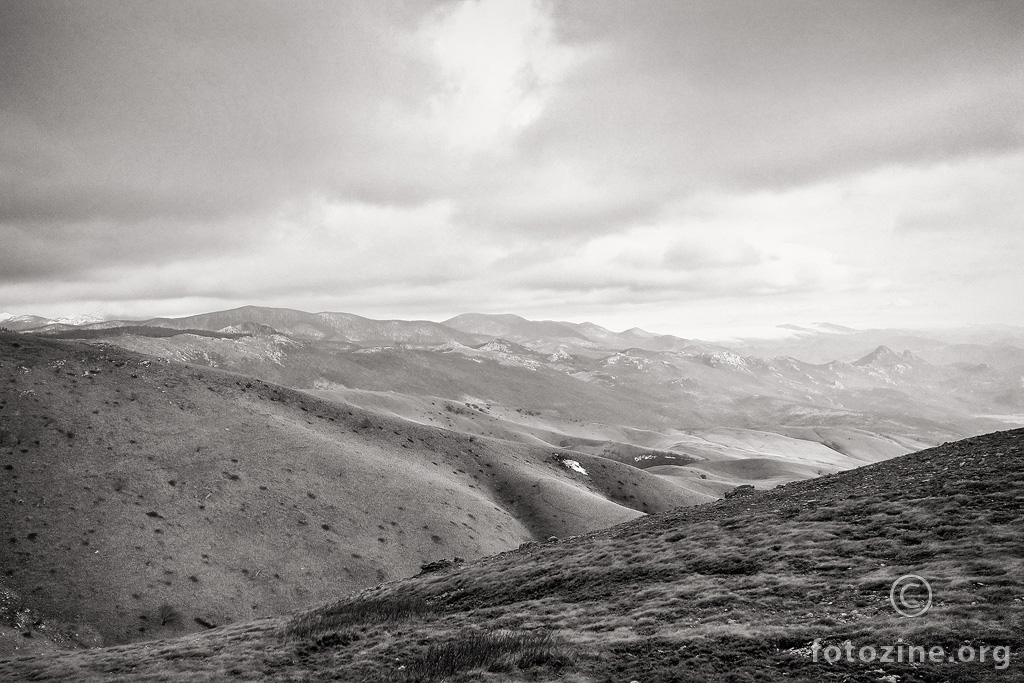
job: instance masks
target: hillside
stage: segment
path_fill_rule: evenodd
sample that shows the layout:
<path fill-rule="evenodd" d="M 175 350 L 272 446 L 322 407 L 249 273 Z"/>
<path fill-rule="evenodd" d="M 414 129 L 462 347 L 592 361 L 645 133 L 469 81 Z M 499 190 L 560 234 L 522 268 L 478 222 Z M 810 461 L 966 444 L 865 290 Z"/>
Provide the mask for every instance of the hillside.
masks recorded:
<path fill-rule="evenodd" d="M 815 364 L 786 355 L 762 357 L 634 329 L 617 334 L 595 324 L 529 320 L 515 315 L 464 314 L 443 323 L 369 319 L 345 313 L 307 313 L 294 310 L 250 306 L 177 319 L 151 319 L 146 325 L 120 326 L 115 322 L 50 324 L 37 328 L 56 338 L 82 338 L 170 360 L 228 370 L 418 424 L 545 448 L 566 448 L 639 467 L 684 491 L 692 501 L 707 501 L 742 483 L 762 488 L 844 470 L 961 438 L 1024 424 L 1024 365 L 1014 363 L 1013 336 L 966 334 L 953 344 L 896 331 L 860 331 L 823 323 L 810 328 L 784 326 L 794 344 L 815 344 L 841 352 L 873 342 L 856 356 Z M 980 362 L 935 363 L 914 351 L 878 341 L 926 345 L 928 357 L 978 358 Z M 963 339 L 975 343 L 970 352 L 961 348 Z"/>
<path fill-rule="evenodd" d="M 526 541 L 579 534 L 653 512 L 705 500 L 643 470 L 591 455 L 473 435 L 420 424 L 223 371 L 163 361 L 114 347 L 0 333 L 0 539 L 0 588 L 12 595 L 3 604 L 26 607 L 74 642 L 112 644 L 196 630 L 272 614 L 416 573 L 423 563 L 456 557 L 471 559 L 513 548 Z M 8 652 L 42 642 L 6 630 L 0 644 Z"/>
<path fill-rule="evenodd" d="M 294 338 L 279 334 L 254 334 L 239 338 L 214 338 L 189 334 L 172 336 L 114 335 L 108 341 L 132 350 L 166 358 L 227 369 L 335 399 L 378 405 L 386 401 L 405 418 L 428 424 L 446 424 L 451 415 L 435 409 L 445 401 L 488 406 L 487 413 L 457 425 L 462 430 L 535 444 L 567 445 L 603 456 L 644 455 L 643 449 L 671 452 L 684 459 L 777 458 L 780 453 L 805 453 L 812 472 L 831 472 L 960 438 L 1020 424 L 1013 416 L 1024 406 L 1015 374 L 984 368 L 932 365 L 914 356 L 899 355 L 905 362 L 826 363 L 817 366 L 790 358 L 745 357 L 726 351 L 648 351 L 632 348 L 592 358 L 567 352 L 543 353 L 501 337 L 472 347 L 454 341 L 439 345 L 391 344 L 376 346 Z M 776 436 L 763 448 L 767 432 Z"/>
<path fill-rule="evenodd" d="M 0 675 L 42 681 L 337 680 L 388 681 L 491 680 L 632 681 L 738 681 L 959 682 L 1024 680 L 1020 657 L 1024 634 L 1024 429 L 976 437 L 831 476 L 651 516 L 570 539 L 531 545 L 492 557 L 378 587 L 304 613 L 217 629 L 197 637 L 51 656 L 37 656 L 0 663 Z M 916 618 L 900 617 L 888 601 L 893 581 L 909 572 L 927 578 L 935 594 L 930 611 Z M 886 647 L 907 649 L 941 647 L 954 658 L 973 651 L 974 662 L 948 661 L 880 661 Z M 850 643 L 853 661 L 815 661 L 814 641 L 834 654 Z M 874 661 L 860 661 L 860 648 L 876 647 Z"/>

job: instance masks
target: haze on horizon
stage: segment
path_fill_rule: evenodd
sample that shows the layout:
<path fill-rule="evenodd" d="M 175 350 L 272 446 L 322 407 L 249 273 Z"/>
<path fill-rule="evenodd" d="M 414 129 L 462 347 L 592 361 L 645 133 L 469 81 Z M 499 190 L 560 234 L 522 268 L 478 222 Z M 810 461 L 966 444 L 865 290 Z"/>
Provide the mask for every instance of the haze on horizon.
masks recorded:
<path fill-rule="evenodd" d="M 1000 2 L 638 2 L 491 0 L 389 2 L 0 2 L 0 312 L 57 316 L 87 313 L 126 317 L 191 314 L 249 304 L 350 312 L 370 317 L 442 320 L 463 312 L 513 313 L 536 319 L 589 320 L 617 330 L 637 326 L 664 333 L 822 321 L 860 327 L 911 327 L 981 323 L 1023 324 L 1024 255 L 1024 4 Z"/>

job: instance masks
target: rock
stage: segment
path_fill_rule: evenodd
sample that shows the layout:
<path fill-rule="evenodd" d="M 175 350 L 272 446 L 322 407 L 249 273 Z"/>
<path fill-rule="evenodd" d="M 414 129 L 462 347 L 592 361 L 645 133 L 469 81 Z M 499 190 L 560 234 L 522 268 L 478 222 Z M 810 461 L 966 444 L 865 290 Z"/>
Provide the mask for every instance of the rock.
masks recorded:
<path fill-rule="evenodd" d="M 443 559 L 432 562 L 421 564 L 421 570 L 420 574 L 430 573 L 444 570 L 454 566 L 455 563 L 451 560 L 446 559 Z"/>
<path fill-rule="evenodd" d="M 458 565 L 465 563 L 465 559 L 457 556 L 451 560 L 446 559 L 442 559 L 432 562 L 421 564 L 420 570 L 421 568 L 420 575 L 429 573 L 446 570 Z"/>
<path fill-rule="evenodd" d="M 752 485 L 747 484 L 741 485 L 725 493 L 725 498 L 731 498 L 738 496 L 748 495 L 755 492 L 755 489 Z"/>

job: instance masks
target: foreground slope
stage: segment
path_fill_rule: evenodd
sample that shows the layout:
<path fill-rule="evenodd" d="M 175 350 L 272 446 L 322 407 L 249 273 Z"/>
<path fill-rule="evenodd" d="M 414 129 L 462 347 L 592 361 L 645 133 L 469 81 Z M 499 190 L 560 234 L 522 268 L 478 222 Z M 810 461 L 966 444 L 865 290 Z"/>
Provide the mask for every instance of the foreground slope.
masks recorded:
<path fill-rule="evenodd" d="M 38 680 L 128 681 L 269 680 L 430 681 L 434 680 L 695 681 L 784 681 L 912 682 L 1024 681 L 1024 446 L 1024 429 L 973 438 L 831 476 L 640 519 L 565 541 L 538 544 L 444 571 L 388 584 L 291 618 L 265 619 L 189 638 L 0 662 L 0 676 Z M 973 663 L 890 661 L 815 661 L 811 645 L 816 639 L 824 646 L 876 647 L 921 646 L 976 653 Z M 932 609 L 918 618 L 899 617 L 888 601 L 892 581 L 909 572 L 926 578 L 935 590 Z"/>
<path fill-rule="evenodd" d="M 420 564 L 457 556 L 475 558 L 513 548 L 526 541 L 580 533 L 698 500 L 654 475 L 609 460 L 562 450 L 510 443 L 417 424 L 233 374 L 161 361 L 115 348 L 0 333 L 0 592 L 0 611 L 28 610 L 74 642 L 108 644 L 187 632 L 284 611 L 418 572 Z M 44 641 L 17 634 L 7 651 Z"/>

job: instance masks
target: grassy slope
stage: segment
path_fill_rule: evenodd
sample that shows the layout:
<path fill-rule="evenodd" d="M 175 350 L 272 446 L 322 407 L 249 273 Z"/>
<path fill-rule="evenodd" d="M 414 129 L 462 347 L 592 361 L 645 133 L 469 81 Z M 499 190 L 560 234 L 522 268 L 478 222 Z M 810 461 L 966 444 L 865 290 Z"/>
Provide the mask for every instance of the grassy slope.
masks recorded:
<path fill-rule="evenodd" d="M 154 361 L 116 348 L 3 335 L 0 348 L 0 585 L 21 597 L 9 599 L 63 625 L 73 641 L 114 643 L 202 630 L 201 622 L 217 625 L 274 614 L 415 573 L 423 562 L 460 556 L 470 559 L 512 548 L 529 539 L 572 535 L 692 501 L 686 494 L 653 475 L 605 459 L 568 454 L 586 465 L 588 476 L 569 470 L 551 450 L 419 425 L 220 371 Z M 17 635 L 18 649 L 43 641 Z M 160 618 L 163 604 L 173 607 L 178 618 Z"/>
<path fill-rule="evenodd" d="M 509 552 L 451 570 L 388 584 L 308 613 L 220 629 L 194 638 L 0 662 L 0 675 L 46 680 L 355 680 L 373 681 L 456 680 L 674 681 L 792 681 L 911 682 L 1024 680 L 1024 458 L 1024 429 L 978 437 L 823 478 L 631 521 L 611 529 Z M 988 664 L 813 663 L 808 645 L 817 637 L 827 644 L 873 645 L 1010 646 L 1012 655 L 1005 671 Z M 929 579 L 935 591 L 935 606 L 922 618 L 900 618 L 888 604 L 889 586 L 894 579 L 910 571 Z M 552 634 L 549 641 L 530 640 L 538 631 Z"/>
<path fill-rule="evenodd" d="M 539 445 L 556 444 L 644 467 L 662 463 L 634 459 L 650 450 L 675 451 L 678 465 L 690 459 L 757 458 L 766 473 L 756 484 L 760 486 L 845 469 L 969 434 L 972 430 L 937 429 L 931 423 L 912 424 L 849 411 L 821 416 L 822 409 L 769 400 L 743 400 L 733 406 L 728 396 L 776 392 L 752 374 L 681 361 L 680 369 L 625 355 L 613 368 L 619 381 L 584 381 L 542 364 L 534 370 L 502 364 L 478 350 L 472 354 L 392 349 L 374 353 L 353 353 L 349 346 L 324 343 L 296 343 L 260 336 L 235 341 L 181 336 L 171 339 L 128 336 L 116 339 L 118 345 L 158 356 L 214 364 L 299 389 L 312 390 L 330 400 L 340 400 L 378 411 L 387 411 L 418 422 L 481 435 Z M 680 372 L 693 374 L 705 388 L 697 396 L 672 384 Z M 668 481 L 690 491 L 700 491 L 705 485 L 684 471 Z M 443 409 L 452 402 L 487 405 L 486 412 L 462 408 L 457 414 Z M 719 477 L 725 485 L 747 483 L 745 479 L 720 472 Z M 786 434 L 775 436 L 755 427 L 759 424 L 790 425 L 770 428 Z M 796 471 L 787 460 L 794 459 L 811 467 Z M 580 367 L 595 369 L 595 362 L 576 359 Z M 928 435 L 919 439 L 907 437 L 906 433 Z M 526 352 L 530 360 L 544 359 Z"/>

